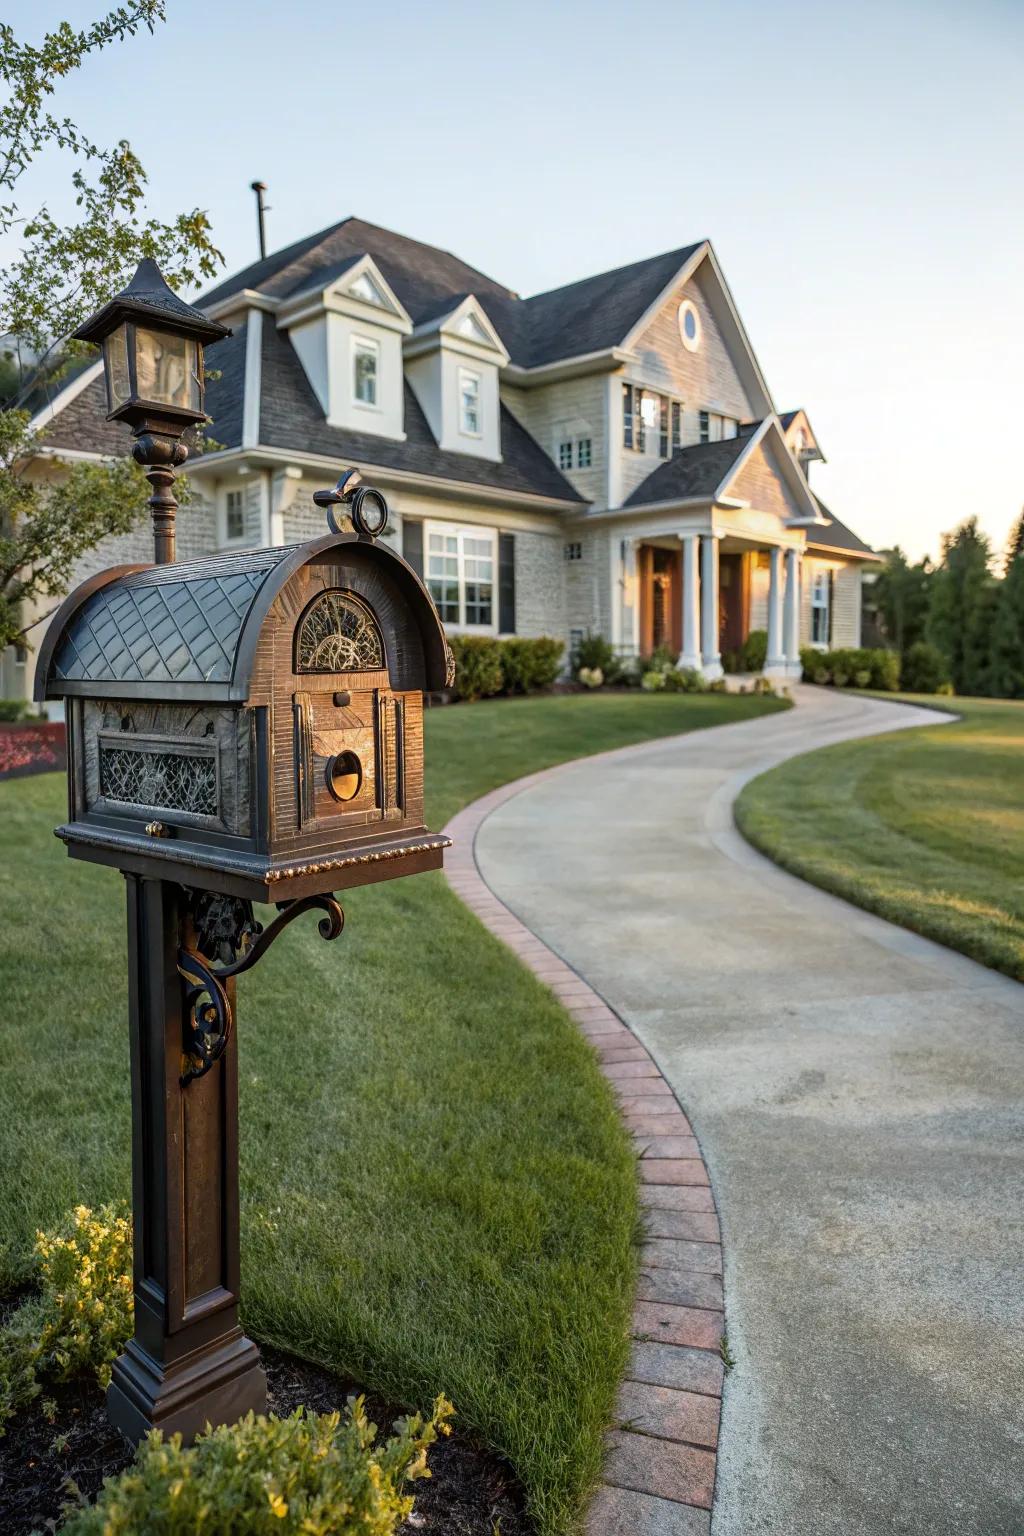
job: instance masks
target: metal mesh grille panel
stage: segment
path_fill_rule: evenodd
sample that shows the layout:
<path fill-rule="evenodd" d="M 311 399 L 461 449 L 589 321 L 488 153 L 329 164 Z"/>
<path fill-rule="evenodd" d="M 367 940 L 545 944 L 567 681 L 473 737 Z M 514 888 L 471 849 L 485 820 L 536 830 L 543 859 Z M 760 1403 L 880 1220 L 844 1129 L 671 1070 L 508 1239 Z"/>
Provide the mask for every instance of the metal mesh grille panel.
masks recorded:
<path fill-rule="evenodd" d="M 301 672 L 341 672 L 377 670 L 385 666 L 384 648 L 379 629 L 369 608 L 351 593 L 332 590 L 324 593 L 313 602 L 300 623 L 296 644 L 296 671 Z"/>
<path fill-rule="evenodd" d="M 102 796 L 114 801 L 212 816 L 217 813 L 216 764 L 213 756 L 163 752 L 140 748 L 101 746 L 100 755 L 100 783 Z"/>

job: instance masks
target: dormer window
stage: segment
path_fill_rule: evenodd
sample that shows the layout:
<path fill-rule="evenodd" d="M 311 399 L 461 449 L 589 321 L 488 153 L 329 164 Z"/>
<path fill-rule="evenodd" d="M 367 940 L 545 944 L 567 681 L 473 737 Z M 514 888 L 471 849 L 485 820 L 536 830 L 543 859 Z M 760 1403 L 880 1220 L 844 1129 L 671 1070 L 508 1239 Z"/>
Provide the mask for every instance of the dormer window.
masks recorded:
<path fill-rule="evenodd" d="M 387 307 L 387 301 L 383 292 L 368 271 L 364 271 L 350 285 L 349 292 L 354 296 L 366 302 L 382 308 Z"/>
<path fill-rule="evenodd" d="M 379 343 L 367 338 L 353 337 L 353 387 L 355 400 L 362 405 L 376 409 L 378 402 Z"/>
<path fill-rule="evenodd" d="M 480 389 L 481 381 L 480 374 L 464 368 L 459 369 L 460 409 L 460 429 L 463 434 L 475 437 L 480 436 Z"/>

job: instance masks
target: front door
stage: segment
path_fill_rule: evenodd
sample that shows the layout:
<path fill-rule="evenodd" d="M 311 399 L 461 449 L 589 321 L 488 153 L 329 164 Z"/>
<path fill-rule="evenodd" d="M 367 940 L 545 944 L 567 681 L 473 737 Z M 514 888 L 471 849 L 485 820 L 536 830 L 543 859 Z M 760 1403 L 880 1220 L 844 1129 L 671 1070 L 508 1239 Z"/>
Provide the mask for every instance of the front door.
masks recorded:
<path fill-rule="evenodd" d="M 677 654 L 682 648 L 681 595 L 681 551 L 646 545 L 641 545 L 638 551 L 638 575 L 641 599 L 640 612 L 640 649 L 643 656 L 660 647 L 666 647 Z"/>
<path fill-rule="evenodd" d="M 720 648 L 721 652 L 739 652 L 747 636 L 749 625 L 749 555 L 742 552 L 720 554 L 719 599 L 719 628 Z"/>

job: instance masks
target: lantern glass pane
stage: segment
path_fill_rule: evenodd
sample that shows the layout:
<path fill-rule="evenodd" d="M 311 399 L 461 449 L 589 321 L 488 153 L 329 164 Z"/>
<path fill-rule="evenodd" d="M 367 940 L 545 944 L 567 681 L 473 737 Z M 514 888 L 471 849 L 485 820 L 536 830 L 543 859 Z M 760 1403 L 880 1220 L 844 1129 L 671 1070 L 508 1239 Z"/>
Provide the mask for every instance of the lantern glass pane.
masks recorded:
<path fill-rule="evenodd" d="M 198 345 L 194 339 L 136 327 L 136 374 L 138 395 L 143 399 L 188 410 L 200 411 L 202 407 L 199 374 Z"/>
<path fill-rule="evenodd" d="M 122 324 L 106 338 L 104 343 L 109 409 L 113 411 L 128 401 L 131 395 L 131 388 L 128 367 L 127 326 Z"/>

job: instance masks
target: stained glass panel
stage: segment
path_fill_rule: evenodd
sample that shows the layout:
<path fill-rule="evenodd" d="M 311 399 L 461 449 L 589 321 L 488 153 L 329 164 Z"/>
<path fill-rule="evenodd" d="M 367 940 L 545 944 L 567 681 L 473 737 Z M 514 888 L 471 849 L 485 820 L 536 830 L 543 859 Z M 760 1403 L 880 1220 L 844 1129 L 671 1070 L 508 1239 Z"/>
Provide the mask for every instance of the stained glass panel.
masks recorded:
<path fill-rule="evenodd" d="M 332 590 L 324 593 L 310 606 L 300 624 L 296 644 L 296 671 L 301 672 L 342 672 L 375 670 L 385 667 L 384 647 L 378 627 L 369 609 L 351 593 Z"/>

